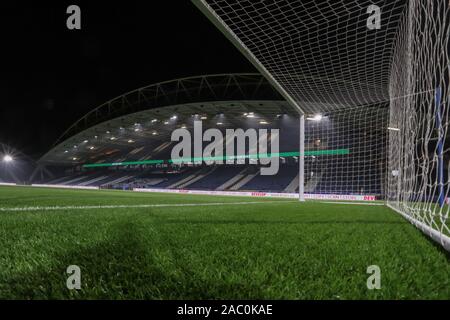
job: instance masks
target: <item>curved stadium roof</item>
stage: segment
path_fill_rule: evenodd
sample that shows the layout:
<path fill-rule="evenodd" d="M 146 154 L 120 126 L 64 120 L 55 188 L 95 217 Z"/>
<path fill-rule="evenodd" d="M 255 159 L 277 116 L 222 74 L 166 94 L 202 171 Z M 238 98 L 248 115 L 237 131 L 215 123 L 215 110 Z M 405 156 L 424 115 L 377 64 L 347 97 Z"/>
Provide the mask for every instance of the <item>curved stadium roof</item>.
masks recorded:
<path fill-rule="evenodd" d="M 260 126 L 263 120 L 269 122 L 281 114 L 291 114 L 296 116 L 297 112 L 286 102 L 261 74 L 221 74 L 186 78 L 158 83 L 127 93 L 109 101 L 91 111 L 67 130 L 56 143 L 54 148 L 42 157 L 39 162 L 46 165 L 55 165 L 74 166 L 89 163 L 102 163 L 111 153 L 126 154 L 139 147 L 145 147 L 151 150 L 161 141 L 170 141 L 171 131 L 181 127 L 191 128 L 195 119 L 203 120 L 203 127 L 243 128 Z M 250 112 L 256 113 L 251 123 L 243 114 Z"/>

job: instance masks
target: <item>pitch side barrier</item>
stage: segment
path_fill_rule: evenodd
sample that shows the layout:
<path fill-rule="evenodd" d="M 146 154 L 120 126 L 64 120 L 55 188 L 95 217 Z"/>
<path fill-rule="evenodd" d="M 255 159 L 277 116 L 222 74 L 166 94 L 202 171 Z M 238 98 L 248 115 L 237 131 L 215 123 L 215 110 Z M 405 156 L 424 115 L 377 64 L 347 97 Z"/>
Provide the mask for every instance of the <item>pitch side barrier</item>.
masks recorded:
<path fill-rule="evenodd" d="M 164 189 L 160 189 L 150 188 L 146 189 L 142 188 L 136 188 L 129 191 L 133 192 L 162 193 L 181 194 L 204 195 L 231 196 L 242 197 L 274 198 L 298 199 L 298 193 L 284 193 L 262 192 L 255 192 L 249 191 L 245 192 L 233 191 L 208 191 L 204 190 Z M 376 196 L 370 195 L 347 195 L 325 194 L 305 194 L 305 199 L 310 200 L 353 201 L 368 201 L 366 202 L 376 201 Z M 33 184 L 27 187 L 49 188 L 62 189 L 96 190 L 100 190 L 100 187 L 77 186 L 46 184 Z M 22 185 L 10 184 L 4 184 L 0 183 L 0 186 L 4 185 L 7 186 L 20 186 Z"/>
<path fill-rule="evenodd" d="M 0 186 L 17 186 L 17 184 L 13 183 L 0 183 Z"/>
<path fill-rule="evenodd" d="M 60 185 L 44 184 L 32 184 L 31 187 L 51 188 L 64 189 L 71 189 L 90 190 L 97 190 L 100 188 L 98 187 L 79 186 Z"/>
<path fill-rule="evenodd" d="M 273 198 L 281 198 L 298 199 L 299 196 L 298 193 L 281 193 L 259 192 L 253 192 L 217 191 L 186 190 L 158 189 L 145 189 L 137 188 L 132 191 L 139 192 L 162 193 L 184 194 L 203 195 L 237 196 L 240 197 L 250 197 Z M 344 195 L 322 194 L 305 194 L 305 199 L 314 200 L 335 200 L 358 201 L 375 201 L 377 197 L 369 195 Z"/>

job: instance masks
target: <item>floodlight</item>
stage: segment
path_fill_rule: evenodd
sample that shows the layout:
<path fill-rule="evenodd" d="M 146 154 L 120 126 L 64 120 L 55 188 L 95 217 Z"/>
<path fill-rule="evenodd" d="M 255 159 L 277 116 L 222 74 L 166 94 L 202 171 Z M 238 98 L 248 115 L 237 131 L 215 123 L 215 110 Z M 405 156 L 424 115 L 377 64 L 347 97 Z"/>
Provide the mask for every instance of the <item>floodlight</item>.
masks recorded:
<path fill-rule="evenodd" d="M 310 117 L 306 119 L 308 120 L 313 121 L 321 121 L 323 119 L 323 115 L 319 114 L 315 115 L 314 117 Z"/>
<path fill-rule="evenodd" d="M 13 161 L 14 160 L 12 156 L 8 155 L 6 155 L 3 157 L 3 161 L 7 163 L 9 163 Z"/>

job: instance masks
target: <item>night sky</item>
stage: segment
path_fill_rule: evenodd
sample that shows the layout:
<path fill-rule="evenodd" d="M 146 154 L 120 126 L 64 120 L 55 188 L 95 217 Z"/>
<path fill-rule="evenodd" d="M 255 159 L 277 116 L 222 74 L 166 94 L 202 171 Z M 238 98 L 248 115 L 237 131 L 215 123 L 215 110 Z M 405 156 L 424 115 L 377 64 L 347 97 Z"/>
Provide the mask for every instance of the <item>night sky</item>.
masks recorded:
<path fill-rule="evenodd" d="M 118 3 L 98 1 L 59 1 L 56 5 L 44 1 L 0 3 L 1 60 L 0 107 L 0 141 L 18 149 L 36 158 L 48 151 L 59 136 L 73 123 L 89 111 L 104 102 L 130 90 L 157 82 L 195 75 L 218 73 L 255 72 L 254 68 L 190 1 L 129 1 Z M 66 8 L 72 4 L 80 5 L 82 12 L 82 30 L 68 30 L 66 26 Z"/>

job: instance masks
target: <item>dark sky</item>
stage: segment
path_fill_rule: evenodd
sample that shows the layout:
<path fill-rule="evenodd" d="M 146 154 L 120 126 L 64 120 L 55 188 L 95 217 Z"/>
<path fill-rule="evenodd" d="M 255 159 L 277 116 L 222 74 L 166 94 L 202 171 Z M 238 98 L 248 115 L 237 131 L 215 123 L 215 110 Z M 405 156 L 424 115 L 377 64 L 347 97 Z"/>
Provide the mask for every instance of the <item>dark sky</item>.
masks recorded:
<path fill-rule="evenodd" d="M 254 68 L 190 1 L 184 0 L 103 2 L 104 1 L 59 1 L 55 5 L 45 1 L 2 1 L 0 8 L 1 67 L 0 72 L 0 141 L 36 157 L 49 150 L 58 137 L 74 122 L 96 106 L 125 92 L 153 83 L 187 76 L 216 73 L 255 72 Z M 82 31 L 75 31 L 66 29 L 66 8 L 72 4 L 80 5 L 82 12 Z"/>

